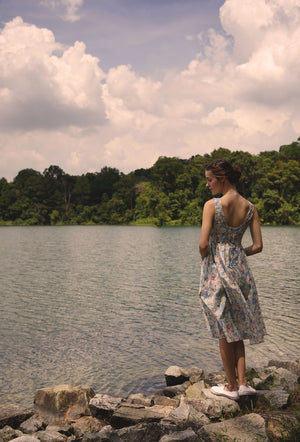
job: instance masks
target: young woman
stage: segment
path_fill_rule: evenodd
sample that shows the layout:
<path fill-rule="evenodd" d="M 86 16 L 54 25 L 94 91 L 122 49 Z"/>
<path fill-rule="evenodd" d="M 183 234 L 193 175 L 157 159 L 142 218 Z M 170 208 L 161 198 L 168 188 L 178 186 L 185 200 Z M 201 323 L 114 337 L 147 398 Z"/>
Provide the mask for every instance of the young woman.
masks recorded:
<path fill-rule="evenodd" d="M 247 384 L 245 373 L 245 355 L 244 340 L 249 338 L 250 344 L 261 343 L 266 332 L 260 309 L 255 283 L 247 262 L 247 256 L 261 252 L 263 245 L 258 215 L 254 205 L 242 197 L 236 190 L 236 186 L 241 174 L 240 170 L 224 160 L 215 160 L 206 169 L 207 186 L 213 195 L 222 194 L 222 198 L 214 198 L 206 202 L 204 206 L 199 250 L 203 261 L 201 271 L 199 293 L 206 321 L 213 337 L 218 339 L 221 356 L 228 384 L 212 387 L 211 391 L 215 394 L 225 396 L 232 399 L 238 399 L 240 395 L 254 394 L 255 390 Z M 243 249 L 241 242 L 244 233 L 249 225 L 253 244 Z"/>

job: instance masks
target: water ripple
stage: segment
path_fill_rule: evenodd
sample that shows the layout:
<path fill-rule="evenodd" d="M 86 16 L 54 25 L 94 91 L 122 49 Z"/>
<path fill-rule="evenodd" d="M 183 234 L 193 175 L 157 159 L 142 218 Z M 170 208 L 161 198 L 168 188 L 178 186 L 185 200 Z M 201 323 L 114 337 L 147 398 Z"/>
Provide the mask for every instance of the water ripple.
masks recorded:
<path fill-rule="evenodd" d="M 13 402 L 32 407 L 34 391 L 38 388 L 61 383 L 87 384 L 99 391 L 124 395 L 138 391 L 146 392 L 164 385 L 163 373 L 169 365 L 198 366 L 208 371 L 219 369 L 221 365 L 217 344 L 207 332 L 197 295 L 200 267 L 198 248 L 200 228 L 102 227 L 0 227 L 0 284 L 1 288 L 0 303 L 0 402 Z M 263 227 L 264 253 L 248 258 L 257 283 L 268 333 L 265 342 L 257 346 L 246 346 L 249 365 L 260 365 L 275 357 L 299 357 L 299 276 L 297 256 L 300 244 L 300 229 Z"/>

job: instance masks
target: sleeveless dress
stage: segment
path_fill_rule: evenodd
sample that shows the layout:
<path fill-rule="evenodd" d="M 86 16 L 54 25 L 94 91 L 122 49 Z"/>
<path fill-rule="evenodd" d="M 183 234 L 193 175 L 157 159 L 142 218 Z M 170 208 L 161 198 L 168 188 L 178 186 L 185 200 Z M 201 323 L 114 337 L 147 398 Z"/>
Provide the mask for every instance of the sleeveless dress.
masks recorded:
<path fill-rule="evenodd" d="M 206 322 L 214 338 L 225 338 L 228 343 L 248 339 L 251 345 L 262 342 L 266 331 L 259 304 L 257 292 L 253 276 L 247 262 L 247 258 L 241 243 L 243 235 L 250 223 L 254 212 L 254 206 L 249 201 L 249 210 L 243 223 L 237 227 L 232 227 L 227 224 L 224 214 L 220 198 L 215 198 L 215 218 L 213 227 L 210 235 L 208 252 L 202 263 L 199 294 Z"/>

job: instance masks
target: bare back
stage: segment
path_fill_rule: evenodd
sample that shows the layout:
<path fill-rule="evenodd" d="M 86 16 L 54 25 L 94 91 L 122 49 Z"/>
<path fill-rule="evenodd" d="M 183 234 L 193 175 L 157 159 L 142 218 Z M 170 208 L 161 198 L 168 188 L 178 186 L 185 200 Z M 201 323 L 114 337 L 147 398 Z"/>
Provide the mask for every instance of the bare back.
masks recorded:
<path fill-rule="evenodd" d="M 247 215 L 249 208 L 249 202 L 244 198 L 240 195 L 235 192 L 233 193 L 226 193 L 221 199 L 223 211 L 227 224 L 232 227 L 237 227 L 241 225 L 244 221 Z"/>

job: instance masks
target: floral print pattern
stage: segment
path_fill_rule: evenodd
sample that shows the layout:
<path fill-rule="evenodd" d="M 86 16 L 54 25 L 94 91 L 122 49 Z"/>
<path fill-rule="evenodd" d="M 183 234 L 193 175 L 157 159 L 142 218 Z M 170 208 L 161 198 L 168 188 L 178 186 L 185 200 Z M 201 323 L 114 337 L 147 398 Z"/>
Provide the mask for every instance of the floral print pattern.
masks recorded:
<path fill-rule="evenodd" d="M 220 199 L 215 197 L 215 222 L 210 235 L 208 252 L 202 263 L 199 293 L 202 306 L 207 325 L 215 339 L 226 338 L 227 342 L 232 342 L 249 339 L 250 344 L 261 343 L 266 332 L 259 304 L 257 292 L 253 276 L 247 262 L 247 258 L 241 243 L 243 235 L 249 225 L 253 215 L 254 207 L 249 201 L 249 210 L 243 223 L 237 227 L 232 227 L 227 224 Z"/>

